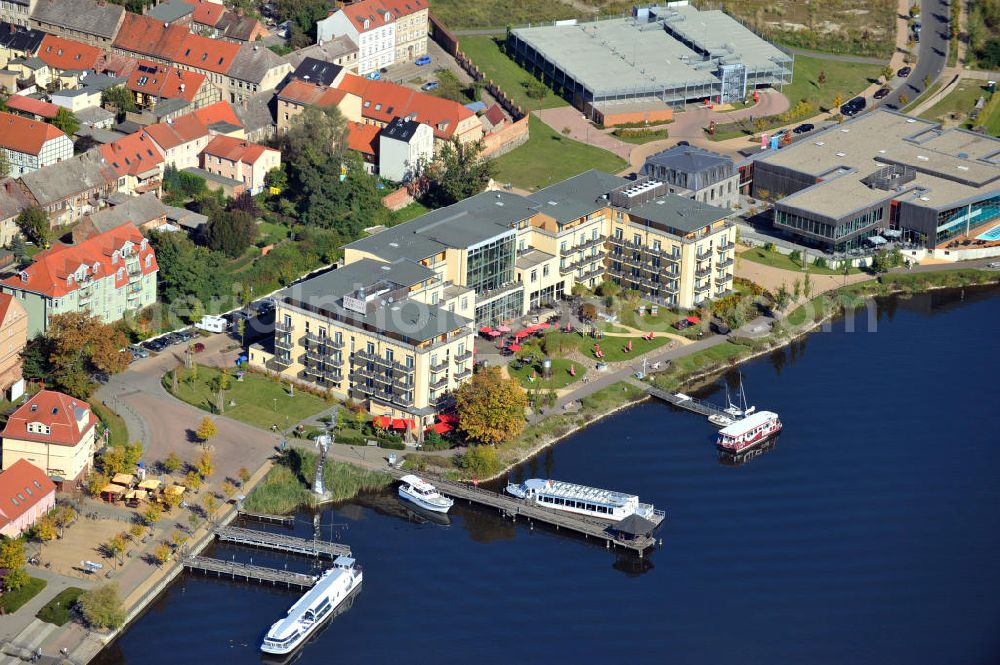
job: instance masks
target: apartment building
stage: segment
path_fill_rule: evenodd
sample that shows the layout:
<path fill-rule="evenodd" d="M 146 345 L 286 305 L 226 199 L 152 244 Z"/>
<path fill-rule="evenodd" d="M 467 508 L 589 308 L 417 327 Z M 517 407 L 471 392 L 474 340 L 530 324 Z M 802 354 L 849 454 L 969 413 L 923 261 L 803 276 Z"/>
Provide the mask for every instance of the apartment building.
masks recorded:
<path fill-rule="evenodd" d="M 16 177 L 36 171 L 50 165 L 73 158 L 73 143 L 62 131 L 50 124 L 5 112 L 0 112 L 0 148 L 4 151 L 9 165 L 10 175 Z"/>
<path fill-rule="evenodd" d="M 361 0 L 344 6 L 317 23 L 317 38 L 321 43 L 339 37 L 349 37 L 358 47 L 358 73 L 363 75 L 400 62 L 407 62 L 427 53 L 427 41 L 429 29 L 428 14 L 428 3 L 424 0 Z"/>
<path fill-rule="evenodd" d="M 204 74 L 185 70 L 149 60 L 139 60 L 138 65 L 128 78 L 127 89 L 132 92 L 137 106 L 141 109 L 151 109 L 164 100 L 182 100 L 187 103 L 189 109 L 195 110 L 222 100 L 220 90 L 208 80 Z"/>
<path fill-rule="evenodd" d="M 59 245 L 36 255 L 33 264 L 0 283 L 0 289 L 18 299 L 28 312 L 30 337 L 44 332 L 52 315 L 86 310 L 106 323 L 122 320 L 125 314 L 153 304 L 156 300 L 156 276 L 158 269 L 154 251 L 133 223 L 129 222 L 74 246 Z"/>
<path fill-rule="evenodd" d="M 159 195 L 164 173 L 164 157 L 156 144 L 148 134 L 141 130 L 117 140 L 102 145 L 98 148 L 106 164 L 110 166 L 118 178 L 118 191 L 137 195 L 149 192 Z"/>
<path fill-rule="evenodd" d="M 225 102 L 218 102 L 182 116 L 146 127 L 144 131 L 153 141 L 164 156 L 164 165 L 174 167 L 180 170 L 199 167 L 201 153 L 215 135 L 223 135 L 244 138 L 244 132 L 239 119 L 231 106 Z"/>
<path fill-rule="evenodd" d="M 201 168 L 210 173 L 242 182 L 246 190 L 255 195 L 264 190 L 266 173 L 281 166 L 281 154 L 278 150 L 232 137 L 219 135 L 213 138 L 201 153 Z"/>
<path fill-rule="evenodd" d="M 5 399 L 13 401 L 18 399 L 24 394 L 24 382 L 22 376 L 22 364 L 21 353 L 28 342 L 28 318 L 26 310 L 13 296 L 0 292 L 0 389 Z"/>
<path fill-rule="evenodd" d="M 86 474 L 91 467 L 96 449 L 96 417 L 86 402 L 57 391 L 42 389 L 12 413 L 2 433 L 2 463 L 5 474 L 25 462 L 37 467 L 61 489 L 71 490 Z"/>
<path fill-rule="evenodd" d="M 110 48 L 126 15 L 126 10 L 122 6 L 101 0 L 36 0 L 30 15 L 29 25 L 45 32 L 72 39 L 103 48 Z"/>
<path fill-rule="evenodd" d="M 17 26 L 27 27 L 29 24 L 31 12 L 38 0 L 0 0 L 0 21 Z"/>
<path fill-rule="evenodd" d="M 99 209 L 106 198 L 118 189 L 118 177 L 110 165 L 105 163 L 98 150 L 93 150 L 21 176 L 20 185 L 33 204 L 45 210 L 53 227 L 70 224 Z"/>
<path fill-rule="evenodd" d="M 435 269 L 405 258 L 386 261 L 362 258 L 346 266 L 285 289 L 277 295 L 274 354 L 257 345 L 250 347 L 250 365 L 323 388 L 340 398 L 349 397 L 363 401 L 373 413 L 412 420 L 412 430 L 420 432 L 430 424 L 442 399 L 471 376 L 475 333 L 472 319 L 473 291 L 447 283 Z"/>
<path fill-rule="evenodd" d="M 0 474 L 0 536 L 15 539 L 29 529 L 55 506 L 56 487 L 40 468 L 24 460 L 20 460 Z"/>
<path fill-rule="evenodd" d="M 658 180 L 667 183 L 669 192 L 721 207 L 734 208 L 739 199 L 739 174 L 732 159 L 725 155 L 689 145 L 678 145 L 647 157 L 641 171 L 642 174 Z"/>

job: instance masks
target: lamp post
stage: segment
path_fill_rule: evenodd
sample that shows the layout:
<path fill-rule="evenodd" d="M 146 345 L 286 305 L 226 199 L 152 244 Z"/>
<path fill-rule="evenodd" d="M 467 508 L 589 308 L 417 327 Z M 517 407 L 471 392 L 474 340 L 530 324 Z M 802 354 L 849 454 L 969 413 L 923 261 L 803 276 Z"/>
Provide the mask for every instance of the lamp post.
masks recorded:
<path fill-rule="evenodd" d="M 586 141 L 589 145 L 589 131 L 590 123 L 588 118 L 586 114 L 582 114 L 584 115 L 580 115 L 586 124 Z"/>

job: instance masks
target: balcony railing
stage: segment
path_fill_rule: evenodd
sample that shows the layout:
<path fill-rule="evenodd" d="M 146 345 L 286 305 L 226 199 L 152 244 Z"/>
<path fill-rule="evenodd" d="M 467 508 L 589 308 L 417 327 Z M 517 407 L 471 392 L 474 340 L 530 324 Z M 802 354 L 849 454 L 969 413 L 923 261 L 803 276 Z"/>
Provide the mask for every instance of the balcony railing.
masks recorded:
<path fill-rule="evenodd" d="M 448 383 L 448 378 L 449 377 L 445 376 L 435 381 L 430 384 L 430 389 L 434 390 L 445 387 Z"/>
<path fill-rule="evenodd" d="M 436 365 L 432 365 L 429 370 L 433 373 L 436 373 L 447 370 L 450 364 L 449 358 L 445 358 L 443 361 Z"/>
<path fill-rule="evenodd" d="M 711 266 L 706 266 L 695 271 L 695 278 L 701 278 L 709 276 L 711 273 Z"/>
<path fill-rule="evenodd" d="M 290 350 L 293 348 L 294 344 L 291 339 L 291 335 L 286 332 L 282 334 L 280 332 L 275 335 L 274 342 L 275 347 L 283 349 Z"/>
<path fill-rule="evenodd" d="M 726 285 L 732 278 L 730 274 L 721 274 L 723 275 L 718 275 L 714 278 L 717 285 L 722 286 Z"/>
<path fill-rule="evenodd" d="M 458 354 L 454 357 L 454 362 L 462 362 L 471 358 L 473 354 L 471 350 L 464 351 L 466 352 Z"/>
<path fill-rule="evenodd" d="M 306 341 L 336 349 L 343 349 L 344 345 L 343 340 L 337 341 L 335 338 L 317 335 L 313 333 L 306 333 L 302 339 Z"/>
<path fill-rule="evenodd" d="M 723 253 L 735 247 L 735 243 L 728 243 L 724 244 L 716 245 L 716 252 Z"/>
<path fill-rule="evenodd" d="M 712 255 L 712 249 L 710 248 L 704 251 L 696 253 L 696 259 L 700 261 L 701 260 L 709 259 Z"/>
<path fill-rule="evenodd" d="M 723 269 L 731 266 L 735 263 L 733 258 L 728 258 L 724 260 L 717 263 L 717 268 Z"/>
<path fill-rule="evenodd" d="M 701 292 L 706 291 L 710 288 L 710 284 L 707 280 L 705 283 L 701 284 L 696 283 L 694 287 L 694 292 Z"/>
<path fill-rule="evenodd" d="M 278 332 L 289 333 L 293 331 L 291 325 L 287 325 L 283 323 L 275 322 L 275 331 Z"/>
<path fill-rule="evenodd" d="M 461 381 L 468 377 L 472 375 L 472 368 L 467 368 L 455 374 L 453 378 L 457 381 Z"/>
<path fill-rule="evenodd" d="M 377 365 L 406 373 L 414 373 L 415 367 L 408 367 L 394 360 L 390 360 L 374 353 L 369 353 L 365 351 L 355 351 L 354 356 L 355 362 L 359 361 L 370 361 Z"/>

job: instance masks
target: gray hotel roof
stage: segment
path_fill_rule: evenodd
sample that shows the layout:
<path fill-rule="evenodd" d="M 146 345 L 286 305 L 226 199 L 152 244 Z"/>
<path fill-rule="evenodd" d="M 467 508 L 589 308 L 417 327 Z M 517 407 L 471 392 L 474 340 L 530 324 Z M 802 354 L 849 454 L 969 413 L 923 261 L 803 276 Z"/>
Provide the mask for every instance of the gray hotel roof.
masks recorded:
<path fill-rule="evenodd" d="M 598 201 L 604 195 L 630 181 L 625 178 L 592 169 L 529 195 L 527 198 L 537 206 L 538 212 L 554 218 L 560 224 L 574 221 L 608 205 L 607 201 Z"/>
<path fill-rule="evenodd" d="M 382 302 L 367 314 L 345 309 L 342 304 L 343 295 L 351 295 L 358 290 L 384 281 L 406 288 L 437 277 L 435 272 L 413 261 L 402 259 L 387 263 L 370 259 L 363 259 L 281 290 L 280 296 L 331 312 L 347 323 L 354 321 L 372 326 L 376 329 L 408 338 L 412 340 L 425 341 L 460 327 L 470 324 L 470 320 L 437 306 L 406 299 L 394 302 Z"/>
<path fill-rule="evenodd" d="M 694 232 L 722 219 L 732 216 L 732 211 L 684 197 L 669 194 L 627 210 L 632 218 L 638 217 L 687 233 Z"/>
<path fill-rule="evenodd" d="M 404 258 L 418 261 L 451 248 L 468 248 L 510 231 L 517 222 L 529 218 L 535 214 L 534 204 L 522 197 L 508 192 L 487 191 L 447 207 L 432 211 L 412 220 L 349 244 L 348 248 L 370 253 L 388 261 Z"/>

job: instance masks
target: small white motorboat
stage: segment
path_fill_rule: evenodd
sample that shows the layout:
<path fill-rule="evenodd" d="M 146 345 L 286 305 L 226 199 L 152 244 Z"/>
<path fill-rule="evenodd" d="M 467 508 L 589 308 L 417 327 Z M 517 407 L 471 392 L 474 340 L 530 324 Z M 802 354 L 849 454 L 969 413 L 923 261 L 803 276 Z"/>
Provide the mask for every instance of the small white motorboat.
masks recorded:
<path fill-rule="evenodd" d="M 442 496 L 434 486 L 426 481 L 412 474 L 408 474 L 400 478 L 401 484 L 398 491 L 401 498 L 412 502 L 423 509 L 440 513 L 447 513 L 454 503 L 452 499 Z"/>

